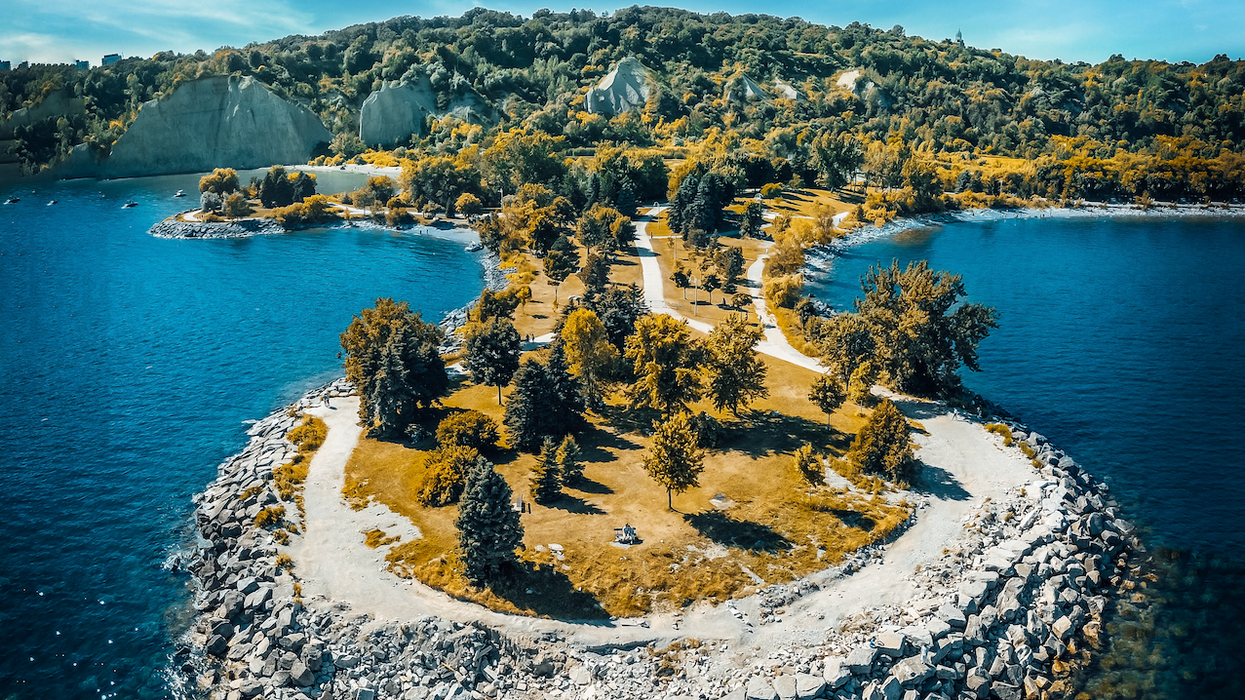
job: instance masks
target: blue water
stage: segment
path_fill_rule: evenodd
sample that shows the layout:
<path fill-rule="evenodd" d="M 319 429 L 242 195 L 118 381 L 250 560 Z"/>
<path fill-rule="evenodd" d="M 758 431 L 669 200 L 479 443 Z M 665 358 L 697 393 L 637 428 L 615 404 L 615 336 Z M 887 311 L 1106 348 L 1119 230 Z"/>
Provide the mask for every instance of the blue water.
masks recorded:
<path fill-rule="evenodd" d="M 1245 220 L 1169 219 L 1009 219 L 991 222 L 963 222 L 905 232 L 855 246 L 821 272 L 806 275 L 806 288 L 839 309 L 850 309 L 869 265 L 928 260 L 932 268 L 962 274 L 969 299 L 998 307 L 999 327 L 980 346 L 981 373 L 965 373 L 966 385 L 1007 409 L 1106 480 L 1131 516 L 1144 527 L 1146 543 L 1161 554 L 1155 568 L 1161 579 L 1147 587 L 1144 605 L 1116 612 L 1107 631 L 1115 633 L 1107 668 L 1096 668 L 1083 683 L 1089 697 L 1245 697 L 1245 662 L 1238 657 L 1236 638 L 1245 620 L 1245 478 L 1241 472 L 1239 416 L 1245 383 L 1245 298 L 1240 286 L 1245 274 Z"/>
<path fill-rule="evenodd" d="M 170 197 L 178 189 L 196 192 L 197 176 L 175 176 L 128 181 L 59 183 L 0 190 L 0 200 L 17 195 L 23 200 L 0 210 L 0 513 L 0 698 L 164 697 L 171 641 L 184 630 L 188 599 L 186 578 L 165 568 L 170 555 L 186 541 L 193 495 L 215 476 L 215 465 L 245 444 L 244 420 L 259 418 L 340 373 L 338 337 L 353 315 L 382 295 L 407 300 L 432 321 L 476 296 L 483 285 L 482 268 L 461 233 L 331 229 L 238 240 L 163 241 L 145 234 L 149 225 L 194 202 Z M 332 173 L 321 180 L 321 191 L 360 185 Z M 140 206 L 122 210 L 121 204 L 132 197 Z"/>

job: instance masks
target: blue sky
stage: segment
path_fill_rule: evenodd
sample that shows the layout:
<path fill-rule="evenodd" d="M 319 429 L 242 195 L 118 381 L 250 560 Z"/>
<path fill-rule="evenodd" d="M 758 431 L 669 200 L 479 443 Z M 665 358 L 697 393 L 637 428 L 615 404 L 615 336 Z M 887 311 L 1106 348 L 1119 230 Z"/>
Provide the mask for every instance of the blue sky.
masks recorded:
<path fill-rule="evenodd" d="M 845 0 L 835 3 L 797 1 L 685 0 L 677 6 L 700 12 L 726 11 L 735 14 L 760 11 L 841 26 L 857 20 L 885 29 L 900 23 L 908 33 L 937 40 L 953 36 L 959 28 L 968 44 L 1038 58 L 1099 62 L 1116 52 L 1126 57 L 1203 62 L 1222 52 L 1233 58 L 1245 57 L 1245 0 L 1029 0 L 968 0 L 956 3 L 914 0 Z M 437 0 L 413 3 L 390 0 L 219 0 L 0 0 L 0 59 L 57 62 L 81 59 L 96 65 L 105 53 L 148 56 L 165 49 L 186 52 L 264 41 L 294 33 L 317 34 L 329 29 L 402 15 L 458 15 L 478 3 Z M 575 7 L 609 12 L 628 5 L 602 2 L 564 4 L 504 0 L 483 5 L 527 15 L 543 7 L 560 12 Z"/>

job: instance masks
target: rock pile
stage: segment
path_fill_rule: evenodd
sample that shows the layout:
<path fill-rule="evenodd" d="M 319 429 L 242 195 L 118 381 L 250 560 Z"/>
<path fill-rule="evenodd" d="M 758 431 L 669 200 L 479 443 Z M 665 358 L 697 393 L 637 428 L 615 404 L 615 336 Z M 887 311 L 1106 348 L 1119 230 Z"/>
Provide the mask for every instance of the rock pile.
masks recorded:
<path fill-rule="evenodd" d="M 232 222 L 189 222 L 167 219 L 156 223 L 147 232 L 155 237 L 184 239 L 191 238 L 215 239 L 228 238 L 241 238 L 259 235 L 286 233 L 286 229 L 274 219 L 249 219 Z"/>

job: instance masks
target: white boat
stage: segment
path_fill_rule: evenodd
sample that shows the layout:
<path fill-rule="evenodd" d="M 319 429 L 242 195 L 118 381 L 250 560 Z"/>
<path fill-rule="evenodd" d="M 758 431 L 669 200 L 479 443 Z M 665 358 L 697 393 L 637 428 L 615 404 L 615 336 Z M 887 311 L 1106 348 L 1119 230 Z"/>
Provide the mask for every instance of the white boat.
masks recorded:
<path fill-rule="evenodd" d="M 20 201 L 20 198 L 16 197 L 11 197 L 3 203 L 7 205 L 16 203 Z"/>
<path fill-rule="evenodd" d="M 179 189 L 175 195 L 174 194 L 174 198 L 181 198 L 186 196 L 185 192 L 184 191 Z"/>

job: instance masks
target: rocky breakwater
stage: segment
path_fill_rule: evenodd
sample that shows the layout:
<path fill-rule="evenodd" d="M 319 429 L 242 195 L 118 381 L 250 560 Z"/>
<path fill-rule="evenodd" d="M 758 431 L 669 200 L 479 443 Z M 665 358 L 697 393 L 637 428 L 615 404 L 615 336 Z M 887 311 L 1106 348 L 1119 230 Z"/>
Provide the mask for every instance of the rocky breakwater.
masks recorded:
<path fill-rule="evenodd" d="M 1107 487 L 1041 435 L 1011 423 L 1010 449 L 1023 450 L 1033 461 L 1039 477 L 1000 500 L 984 502 L 966 518 L 964 535 L 937 563 L 911 575 L 923 591 L 901 609 L 872 609 L 830 635 L 816 659 L 792 649 L 782 661 L 756 665 L 751 675 L 735 681 L 731 700 L 789 700 L 793 698 L 861 698 L 865 700 L 974 700 L 1060 697 L 1067 688 L 1067 674 L 1087 660 L 1102 631 L 1102 616 L 1110 597 L 1128 584 L 1131 554 L 1142 549 L 1133 536 L 1134 527 L 1121 517 Z"/>
<path fill-rule="evenodd" d="M 259 235 L 286 233 L 287 229 L 274 219 L 249 219 L 232 222 L 192 222 L 167 219 L 157 223 L 150 228 L 148 233 L 158 238 L 189 239 L 197 238 L 208 239 L 241 238 Z"/>

